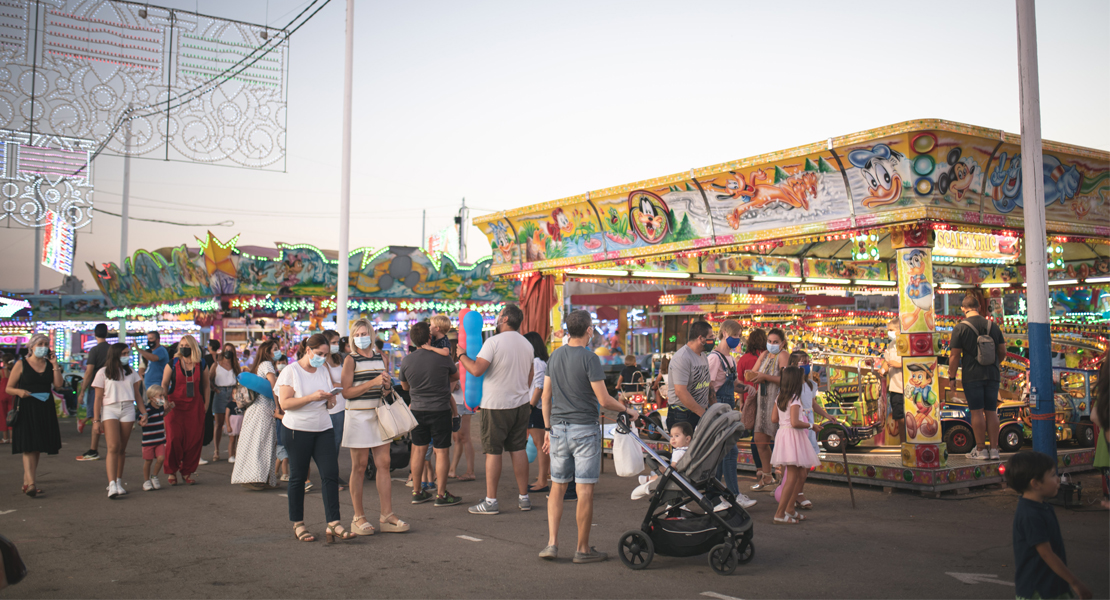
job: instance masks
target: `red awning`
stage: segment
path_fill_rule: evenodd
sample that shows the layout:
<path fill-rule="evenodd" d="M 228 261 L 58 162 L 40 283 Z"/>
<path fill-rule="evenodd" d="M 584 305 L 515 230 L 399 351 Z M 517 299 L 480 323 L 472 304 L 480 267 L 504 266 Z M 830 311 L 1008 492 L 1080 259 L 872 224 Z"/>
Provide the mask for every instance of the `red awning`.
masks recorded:
<path fill-rule="evenodd" d="M 594 294 L 575 294 L 571 296 L 571 304 L 575 306 L 623 306 L 627 307 L 658 306 L 660 297 L 665 294 L 684 295 L 691 293 L 690 289 L 672 289 L 667 291 L 633 292 Z"/>

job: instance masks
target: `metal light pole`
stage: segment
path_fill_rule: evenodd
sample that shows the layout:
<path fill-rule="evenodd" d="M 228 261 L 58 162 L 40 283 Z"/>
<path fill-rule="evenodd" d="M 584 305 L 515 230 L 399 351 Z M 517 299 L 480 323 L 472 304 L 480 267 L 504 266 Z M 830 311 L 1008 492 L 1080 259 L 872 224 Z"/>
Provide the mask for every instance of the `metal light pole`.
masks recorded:
<path fill-rule="evenodd" d="M 129 218 L 129 204 L 131 164 L 130 149 L 132 131 L 130 118 L 133 105 L 129 103 L 127 115 L 125 135 L 124 170 L 123 178 L 121 216 L 121 241 L 119 266 L 121 271 L 125 268 L 128 255 Z M 116 340 L 121 343 L 126 343 L 127 337 L 127 316 L 121 316 L 119 320 L 119 328 Z"/>
<path fill-rule="evenodd" d="M 1039 81 L 1034 0 L 1016 0 L 1021 122 L 1021 160 L 1025 230 L 1028 331 L 1030 355 L 1029 371 L 1031 390 L 1033 438 L 1034 450 L 1056 457 L 1054 390 L 1051 362 L 1051 337 L 1048 313 L 1048 296 L 1046 254 L 1046 237 L 1042 145 L 1039 100 Z"/>
<path fill-rule="evenodd" d="M 347 0 L 344 63 L 344 94 L 343 117 L 340 220 L 337 293 L 336 326 L 340 335 L 348 335 L 349 252 L 350 185 L 351 173 L 351 133 L 352 111 L 354 12 L 354 0 Z"/>
<path fill-rule="evenodd" d="M 466 206 L 465 201 L 463 197 L 461 207 L 459 211 L 459 260 L 460 264 L 468 264 L 467 254 L 469 215 L 469 210 Z"/>

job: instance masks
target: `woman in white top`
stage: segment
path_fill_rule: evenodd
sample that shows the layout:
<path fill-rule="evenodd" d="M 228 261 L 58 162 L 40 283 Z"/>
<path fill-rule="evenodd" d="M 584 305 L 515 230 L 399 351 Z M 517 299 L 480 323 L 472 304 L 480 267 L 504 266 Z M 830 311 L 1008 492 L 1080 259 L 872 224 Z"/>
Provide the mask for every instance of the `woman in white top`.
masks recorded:
<path fill-rule="evenodd" d="M 343 394 L 347 400 L 345 430 L 342 445 L 350 449 L 352 460 L 352 470 L 349 482 L 354 515 L 352 530 L 359 535 L 372 535 L 376 529 L 364 518 L 363 493 L 366 467 L 372 451 L 376 468 L 376 484 L 380 505 L 380 527 L 383 532 L 407 532 L 410 526 L 393 513 L 391 497 L 390 458 L 390 439 L 382 440 L 375 410 L 382 404 L 383 389 L 393 391 L 388 356 L 378 352 L 374 343 L 374 332 L 369 320 L 360 319 L 351 326 L 351 353 L 345 358 L 342 377 Z"/>
<path fill-rule="evenodd" d="M 328 330 L 323 333 L 328 340 L 330 348 L 326 366 L 333 383 L 333 387 L 341 387 L 344 355 L 341 353 L 339 333 L 333 330 Z M 346 401 L 342 394 L 337 394 L 335 398 L 335 404 L 329 411 L 336 440 L 336 451 L 338 456 L 344 431 Z M 340 491 L 343 491 L 345 484 L 340 476 Z"/>
<path fill-rule="evenodd" d="M 277 485 L 278 479 L 275 467 L 277 462 L 276 453 L 276 426 L 275 419 L 279 417 L 273 399 L 261 395 L 244 410 L 239 440 L 237 446 L 237 458 L 230 483 L 242 485 L 249 490 L 260 491 Z M 249 370 L 258 376 L 266 378 L 272 388 L 276 387 L 277 373 L 273 361 L 276 345 L 274 341 L 267 341 L 260 346 L 255 354 L 255 362 Z"/>
<path fill-rule="evenodd" d="M 240 371 L 240 367 L 236 350 L 232 344 L 224 344 L 222 353 L 215 356 L 215 361 L 209 369 L 208 373 L 209 381 L 209 388 L 212 392 L 211 410 L 214 417 L 214 434 L 213 438 L 215 450 L 212 458 L 213 462 L 220 460 L 219 451 L 224 424 L 227 404 L 231 401 L 237 381 L 237 377 Z M 229 458 L 230 456 L 230 438 L 229 440 Z"/>
<path fill-rule="evenodd" d="M 341 527 L 338 494 L 338 462 L 329 410 L 335 402 L 331 379 L 325 367 L 330 348 L 325 335 L 315 334 L 302 342 L 297 361 L 290 364 L 278 375 L 277 384 L 279 404 L 286 413 L 281 422 L 289 431 L 288 439 L 284 440 L 290 463 L 290 479 L 288 489 L 289 516 L 294 525 L 296 539 L 306 542 L 315 541 L 315 537 L 308 532 L 303 521 L 305 484 L 310 461 L 314 460 L 322 480 L 323 500 L 327 522 L 326 536 L 329 543 L 339 540 L 353 539 L 355 535 Z"/>
<path fill-rule="evenodd" d="M 545 434 L 545 424 L 543 416 L 541 401 L 547 362 L 549 358 L 548 352 L 541 335 L 536 332 L 529 332 L 524 336 L 532 345 L 534 354 L 533 361 L 533 372 L 532 393 L 530 402 L 532 407 L 528 425 L 528 433 L 537 449 L 542 448 Z M 529 486 L 529 492 L 543 493 L 549 490 L 548 482 L 550 475 L 550 460 L 549 455 L 543 452 L 537 452 L 536 462 L 538 467 L 537 480 Z"/>
<path fill-rule="evenodd" d="M 95 390 L 94 423 L 99 433 L 104 434 L 107 444 L 106 470 L 108 479 L 108 497 L 113 499 L 128 492 L 124 489 L 121 477 L 125 460 L 125 452 L 136 417 L 136 400 L 143 397 L 141 385 L 142 381 L 129 365 L 130 347 L 122 342 L 110 345 L 105 365 L 95 374 L 92 386 Z M 138 406 L 142 414 L 140 424 L 145 426 L 147 417 L 145 403 L 139 401 Z"/>

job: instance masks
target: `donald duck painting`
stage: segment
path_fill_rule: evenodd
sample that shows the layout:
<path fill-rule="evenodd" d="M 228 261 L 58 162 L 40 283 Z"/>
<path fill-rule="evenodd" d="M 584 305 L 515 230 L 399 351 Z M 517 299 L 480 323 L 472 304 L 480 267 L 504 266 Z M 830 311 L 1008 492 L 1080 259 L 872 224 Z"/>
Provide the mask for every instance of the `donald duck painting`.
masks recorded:
<path fill-rule="evenodd" d="M 905 264 L 908 276 L 904 291 L 906 295 L 917 308 L 911 313 L 904 313 L 900 315 L 902 331 L 912 331 L 912 329 L 924 312 L 925 324 L 925 330 L 930 331 L 934 330 L 933 287 L 926 275 L 926 270 L 929 266 L 926 253 L 919 249 L 912 249 L 902 255 L 902 259 Z"/>

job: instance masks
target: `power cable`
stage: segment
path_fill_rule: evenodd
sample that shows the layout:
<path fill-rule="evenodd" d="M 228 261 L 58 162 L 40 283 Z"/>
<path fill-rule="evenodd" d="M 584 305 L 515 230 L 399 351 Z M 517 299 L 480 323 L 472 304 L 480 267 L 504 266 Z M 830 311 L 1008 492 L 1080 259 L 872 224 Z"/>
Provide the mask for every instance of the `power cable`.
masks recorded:
<path fill-rule="evenodd" d="M 128 220 L 141 221 L 178 226 L 197 227 L 230 227 L 234 226 L 235 222 L 230 220 L 222 221 L 218 223 L 205 224 L 203 223 L 184 223 L 153 219 L 148 219 L 128 216 Z M 123 218 L 120 214 L 102 210 L 97 208 L 95 212 Z"/>

